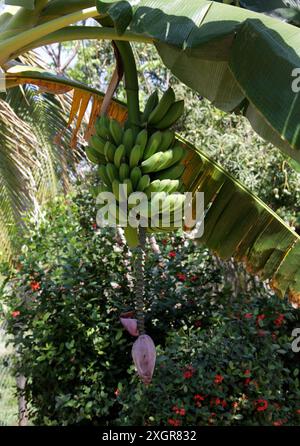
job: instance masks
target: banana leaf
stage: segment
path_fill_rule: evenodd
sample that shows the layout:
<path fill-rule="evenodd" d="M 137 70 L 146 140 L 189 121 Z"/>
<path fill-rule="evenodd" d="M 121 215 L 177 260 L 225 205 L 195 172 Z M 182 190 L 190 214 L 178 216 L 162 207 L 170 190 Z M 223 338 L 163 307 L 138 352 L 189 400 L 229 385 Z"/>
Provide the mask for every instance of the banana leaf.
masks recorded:
<path fill-rule="evenodd" d="M 263 13 L 287 22 L 299 27 L 300 25 L 300 4 L 299 0 L 240 0 L 239 3 L 241 7 L 254 11 Z"/>
<path fill-rule="evenodd" d="M 198 241 L 206 246 L 218 256 L 223 259 L 233 258 L 245 265 L 249 273 L 259 276 L 263 280 L 268 279 L 274 290 L 282 297 L 287 293 L 291 302 L 300 305 L 300 236 L 295 232 L 274 212 L 267 205 L 203 152 L 178 136 L 189 154 L 182 180 L 188 190 L 192 192 L 204 192 L 205 205 L 204 234 Z"/>
<path fill-rule="evenodd" d="M 35 0 L 4 0 L 4 3 L 7 5 L 17 6 L 25 8 L 25 9 L 34 10 L 35 6 Z"/>
<path fill-rule="evenodd" d="M 265 139 L 275 144 L 286 154 L 298 162 L 300 161 L 300 93 L 292 90 L 293 70 L 300 67 L 300 29 L 265 15 L 217 2 L 200 0 L 192 0 L 185 2 L 170 0 L 149 0 L 103 1 L 98 0 L 97 5 L 99 13 L 108 15 L 119 34 L 128 30 L 154 39 L 154 43 L 164 63 L 181 81 L 207 98 L 215 105 L 225 111 L 243 113 L 249 120 L 257 132 Z"/>

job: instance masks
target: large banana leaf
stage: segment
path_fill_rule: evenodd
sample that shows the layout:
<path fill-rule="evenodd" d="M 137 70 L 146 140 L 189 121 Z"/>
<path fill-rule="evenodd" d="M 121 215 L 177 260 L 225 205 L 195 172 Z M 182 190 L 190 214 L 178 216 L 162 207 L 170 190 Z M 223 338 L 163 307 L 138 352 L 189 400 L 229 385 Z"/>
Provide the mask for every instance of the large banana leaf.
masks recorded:
<path fill-rule="evenodd" d="M 266 14 L 280 19 L 292 24 L 296 26 L 300 26 L 300 4 L 299 0 L 240 0 L 239 2 L 240 6 L 257 12 L 261 12 Z"/>
<path fill-rule="evenodd" d="M 189 153 L 184 162 L 186 166 L 182 179 L 187 189 L 194 193 L 198 191 L 204 192 L 206 213 L 204 224 L 204 235 L 199 241 L 204 244 L 223 259 L 233 258 L 244 263 L 250 273 L 260 276 L 264 280 L 269 279 L 274 289 L 282 296 L 287 292 L 291 301 L 296 303 L 300 301 L 300 271 L 298 267 L 300 259 L 300 237 L 289 227 L 270 208 L 199 149 L 178 137 Z M 30 82 L 39 85 L 46 86 L 55 93 L 60 89 L 72 86 L 81 91 L 81 95 L 87 94 L 93 97 L 96 93 L 101 99 L 104 95 L 96 90 L 87 88 L 79 83 L 63 78 L 58 78 L 56 85 L 54 74 L 38 71 L 28 71 L 15 67 L 6 74 L 8 85 L 22 84 Z M 122 122 L 126 116 L 126 105 L 113 100 L 110 110 L 111 116 Z"/>
<path fill-rule="evenodd" d="M 152 38 L 163 61 L 180 80 L 209 99 L 218 107 L 228 112 L 239 111 L 245 114 L 257 132 L 267 140 L 272 142 L 291 157 L 300 163 L 300 94 L 292 90 L 293 70 L 300 67 L 300 30 L 293 26 L 264 15 L 232 6 L 211 1 L 193 0 L 186 2 L 170 0 L 130 0 L 125 2 L 105 1 L 97 0 L 98 12 L 108 14 L 119 33 L 124 33 L 126 29 Z"/>
<path fill-rule="evenodd" d="M 190 153 L 185 171 L 182 179 L 188 190 L 194 193 L 198 191 L 204 192 L 205 205 L 204 236 L 198 240 L 223 259 L 233 258 L 244 263 L 251 274 L 257 275 L 263 280 L 269 279 L 273 288 L 282 296 L 287 292 L 291 302 L 300 304 L 300 236 L 288 227 L 270 208 L 199 149 L 194 147 L 186 141 L 182 140 L 185 147 Z"/>

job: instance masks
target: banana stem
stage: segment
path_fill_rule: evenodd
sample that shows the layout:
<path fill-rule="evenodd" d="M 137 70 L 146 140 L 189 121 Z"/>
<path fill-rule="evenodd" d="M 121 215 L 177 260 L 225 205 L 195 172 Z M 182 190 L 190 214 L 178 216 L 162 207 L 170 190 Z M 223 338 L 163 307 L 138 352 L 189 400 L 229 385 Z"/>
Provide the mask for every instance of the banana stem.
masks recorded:
<path fill-rule="evenodd" d="M 134 251 L 134 261 L 135 283 L 134 292 L 136 300 L 136 316 L 138 327 L 139 335 L 145 334 L 144 313 L 144 276 L 145 256 L 146 234 L 146 228 L 140 227 L 139 230 L 139 245 Z"/>
<path fill-rule="evenodd" d="M 129 42 L 119 41 L 114 41 L 116 46 L 119 51 L 122 61 L 124 70 L 125 88 L 127 97 L 128 115 L 128 119 L 130 127 L 137 131 L 139 130 L 140 126 L 140 120 L 139 97 L 139 89 L 137 71 L 136 65 L 133 53 L 131 46 Z"/>

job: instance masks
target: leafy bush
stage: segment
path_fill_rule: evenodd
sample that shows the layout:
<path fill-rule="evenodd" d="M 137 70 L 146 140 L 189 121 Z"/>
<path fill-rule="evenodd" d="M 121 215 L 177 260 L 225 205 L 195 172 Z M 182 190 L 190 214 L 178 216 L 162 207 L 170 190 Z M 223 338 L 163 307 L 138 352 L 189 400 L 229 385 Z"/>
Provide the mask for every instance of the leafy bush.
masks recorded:
<path fill-rule="evenodd" d="M 234 295 L 226 266 L 214 260 L 207 252 L 179 235 L 170 238 L 158 237 L 161 253 L 156 253 L 149 248 L 146 261 L 147 329 L 158 347 L 159 354 L 153 382 L 147 389 L 139 383 L 132 366 L 131 349 L 133 338 L 122 329 L 119 320 L 120 312 L 132 309 L 134 300 L 128 275 L 128 252 L 113 230 L 98 230 L 91 216 L 96 215 L 91 198 L 81 187 L 75 198 L 64 199 L 60 198 L 46 208 L 43 219 L 36 229 L 33 222 L 22 241 L 22 252 L 14 272 L 8 275 L 4 289 L 10 330 L 14 335 L 14 343 L 19 353 L 16 362 L 16 371 L 27 376 L 26 397 L 30 405 L 31 421 L 36 424 L 61 425 L 91 423 L 97 425 L 208 425 L 299 424 L 300 395 L 297 362 L 300 356 L 291 351 L 292 329 L 299 324 L 299 313 L 277 298 L 262 285 L 257 285 L 241 272 L 245 284 L 244 291 Z"/>

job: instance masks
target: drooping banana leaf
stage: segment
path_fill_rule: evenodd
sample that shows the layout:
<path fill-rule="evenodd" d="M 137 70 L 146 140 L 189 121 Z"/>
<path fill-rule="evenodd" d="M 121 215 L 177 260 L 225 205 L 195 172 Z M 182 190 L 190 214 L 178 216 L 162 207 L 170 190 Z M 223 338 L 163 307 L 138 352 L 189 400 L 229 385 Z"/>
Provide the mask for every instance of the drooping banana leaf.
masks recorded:
<path fill-rule="evenodd" d="M 6 87 L 11 88 L 19 85 L 28 84 L 37 85 L 42 91 L 46 91 L 53 94 L 62 94 L 73 90 L 73 97 L 68 126 L 77 118 L 76 126 L 73 133 L 73 137 L 71 142 L 71 146 L 75 145 L 78 132 L 84 116 L 91 100 L 92 106 L 86 134 L 89 135 L 94 125 L 96 117 L 99 115 L 104 96 L 104 94 L 95 89 L 72 79 L 57 75 L 37 67 L 31 67 L 20 65 L 15 65 L 5 72 Z M 109 107 L 107 112 L 109 116 L 121 122 L 125 121 L 127 117 L 127 108 L 120 102 L 115 100 Z"/>
<path fill-rule="evenodd" d="M 97 0 L 98 13 L 104 13 L 109 17 L 119 33 L 123 33 L 126 29 L 154 39 L 154 43 L 165 65 L 182 81 L 208 99 L 215 105 L 225 111 L 238 111 L 245 114 L 257 132 L 265 139 L 274 143 L 289 156 L 300 162 L 300 93 L 292 90 L 293 70 L 300 67 L 300 30 L 291 25 L 261 14 L 217 2 L 200 0 L 192 0 L 185 2 L 170 0 L 130 0 L 125 2 L 103 1 Z"/>
<path fill-rule="evenodd" d="M 4 0 L 4 3 L 7 5 L 17 6 L 25 8 L 25 9 L 34 10 L 35 4 L 35 0 Z"/>
<path fill-rule="evenodd" d="M 240 0 L 239 3 L 241 7 L 257 12 L 261 12 L 263 13 L 287 22 L 299 27 L 300 25 L 300 4 L 299 0 Z"/>
<path fill-rule="evenodd" d="M 223 259 L 235 258 L 235 260 L 243 262 L 250 273 L 257 275 L 263 280 L 269 279 L 274 290 L 282 297 L 287 293 L 291 302 L 300 304 L 300 236 L 295 232 L 274 212 L 263 202 L 229 174 L 202 151 L 179 137 L 190 154 L 182 179 L 187 189 L 192 192 L 204 192 L 205 208 L 204 235 L 198 240 Z"/>

